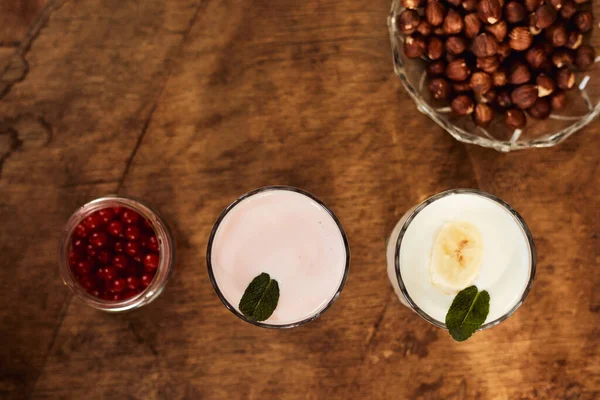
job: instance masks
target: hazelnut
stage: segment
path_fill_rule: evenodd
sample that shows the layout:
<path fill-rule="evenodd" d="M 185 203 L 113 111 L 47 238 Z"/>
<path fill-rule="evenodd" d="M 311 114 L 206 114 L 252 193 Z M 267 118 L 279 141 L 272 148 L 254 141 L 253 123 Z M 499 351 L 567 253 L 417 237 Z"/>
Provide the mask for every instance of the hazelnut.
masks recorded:
<path fill-rule="evenodd" d="M 577 11 L 577 7 L 575 3 L 572 1 L 568 0 L 564 2 L 563 6 L 560 11 L 560 15 L 565 19 L 569 19 L 573 17 Z"/>
<path fill-rule="evenodd" d="M 495 90 L 493 89 L 492 89 L 483 94 L 475 93 L 474 92 L 475 98 L 477 103 L 488 104 L 492 104 L 496 99 L 497 95 Z"/>
<path fill-rule="evenodd" d="M 549 5 L 546 4 L 538 8 L 535 13 L 535 26 L 540 29 L 545 29 L 551 26 L 555 22 L 557 18 L 557 14 L 555 9 Z"/>
<path fill-rule="evenodd" d="M 509 78 L 509 82 L 514 85 L 520 85 L 529 82 L 531 79 L 531 73 L 527 66 L 523 63 L 517 63 L 512 65 L 510 71 Z"/>
<path fill-rule="evenodd" d="M 532 107 L 527 110 L 528 112 L 533 118 L 542 120 L 546 119 L 550 116 L 551 110 L 550 102 L 546 99 L 538 99 Z"/>
<path fill-rule="evenodd" d="M 536 15 L 535 13 L 531 13 L 528 18 L 528 23 L 530 32 L 535 36 L 540 35 L 538 34 L 542 33 L 542 29 L 538 28 L 536 25 Z"/>
<path fill-rule="evenodd" d="M 474 11 L 476 10 L 477 4 L 477 0 L 464 0 L 462 5 L 465 11 L 469 12 Z"/>
<path fill-rule="evenodd" d="M 561 23 L 556 23 L 545 30 L 545 35 L 547 40 L 555 47 L 560 47 L 566 45 L 568 40 L 568 34 L 565 26 Z"/>
<path fill-rule="evenodd" d="M 445 34 L 441 26 L 440 26 L 433 29 L 433 34 L 440 36 L 443 36 Z"/>
<path fill-rule="evenodd" d="M 583 11 L 577 13 L 574 17 L 573 21 L 580 31 L 584 33 L 589 32 L 593 27 L 593 17 L 591 12 L 587 11 Z"/>
<path fill-rule="evenodd" d="M 558 49 L 552 56 L 552 61 L 555 66 L 559 68 L 567 67 L 572 65 L 575 61 L 575 57 L 572 51 L 564 49 Z"/>
<path fill-rule="evenodd" d="M 473 41 L 472 46 L 472 51 L 478 58 L 491 56 L 497 54 L 498 44 L 495 38 L 490 34 L 486 33 L 482 33 L 476 37 Z"/>
<path fill-rule="evenodd" d="M 464 27 L 464 23 L 462 17 L 459 13 L 452 9 L 451 8 L 448 12 L 446 17 L 443 23 L 442 28 L 447 35 L 451 35 L 460 33 Z"/>
<path fill-rule="evenodd" d="M 588 68 L 595 63 L 596 56 L 594 48 L 590 46 L 585 45 L 580 47 L 577 51 L 576 56 L 576 63 L 578 67 L 582 70 L 584 70 Z"/>
<path fill-rule="evenodd" d="M 502 42 L 505 38 L 507 34 L 508 28 L 506 21 L 503 21 L 503 20 L 493 25 L 487 25 L 485 28 L 488 32 L 493 34 L 498 42 Z"/>
<path fill-rule="evenodd" d="M 405 55 L 409 58 L 420 58 L 424 56 L 427 48 L 427 45 L 424 38 L 418 34 L 414 34 L 405 38 L 404 47 L 404 51 Z"/>
<path fill-rule="evenodd" d="M 442 78 L 435 78 L 430 81 L 429 89 L 434 99 L 441 100 L 445 100 L 449 99 L 452 90 L 451 86 L 447 80 Z"/>
<path fill-rule="evenodd" d="M 481 29 L 482 24 L 479 18 L 476 13 L 472 13 L 465 16 L 464 21 L 465 27 L 464 25 L 465 35 L 469 38 L 475 38 L 479 33 Z"/>
<path fill-rule="evenodd" d="M 536 86 L 530 84 L 526 84 L 516 88 L 511 94 L 511 100 L 513 104 L 519 108 L 524 110 L 530 108 L 537 101 L 538 97 L 538 91 Z"/>
<path fill-rule="evenodd" d="M 444 22 L 446 11 L 445 7 L 437 0 L 432 0 L 428 2 L 425 11 L 425 15 L 427 20 L 432 26 L 436 27 L 440 25 Z"/>
<path fill-rule="evenodd" d="M 469 96 L 465 95 L 459 95 L 452 100 L 451 104 L 451 108 L 457 115 L 464 116 L 472 114 L 474 110 L 474 102 Z"/>
<path fill-rule="evenodd" d="M 429 59 L 434 60 L 440 59 L 443 55 L 444 51 L 444 44 L 441 38 L 434 36 L 429 37 L 427 51 L 427 55 Z"/>
<path fill-rule="evenodd" d="M 559 10 L 563 7 L 563 5 L 565 2 L 565 0 L 548 0 L 549 3 L 554 9 Z"/>
<path fill-rule="evenodd" d="M 510 32 L 509 39 L 509 43 L 511 48 L 518 51 L 523 51 L 528 49 L 531 45 L 533 41 L 533 36 L 529 29 L 525 27 L 516 27 Z"/>
<path fill-rule="evenodd" d="M 452 61 L 447 65 L 446 72 L 447 77 L 453 81 L 464 81 L 469 77 L 471 72 L 465 60 L 461 58 Z"/>
<path fill-rule="evenodd" d="M 409 9 L 418 9 L 424 2 L 424 0 L 402 0 L 402 2 L 401 3 L 404 8 Z"/>
<path fill-rule="evenodd" d="M 514 108 L 510 108 L 505 113 L 505 122 L 508 127 L 512 129 L 516 129 L 524 127 L 526 123 L 526 118 L 524 113 L 520 110 Z"/>
<path fill-rule="evenodd" d="M 525 5 L 526 9 L 530 12 L 534 12 L 543 2 L 542 0 L 525 0 Z"/>
<path fill-rule="evenodd" d="M 536 78 L 536 82 L 538 90 L 538 97 L 542 98 L 550 95 L 556 90 L 556 86 L 553 80 L 549 76 L 541 74 Z"/>
<path fill-rule="evenodd" d="M 492 75 L 493 85 L 497 87 L 505 86 L 508 82 L 508 78 L 506 72 L 503 70 L 498 70 L 492 73 Z"/>
<path fill-rule="evenodd" d="M 470 82 L 468 81 L 464 81 L 462 82 L 457 82 L 453 83 L 453 90 L 458 93 L 470 92 L 471 90 Z"/>
<path fill-rule="evenodd" d="M 467 41 L 464 37 L 460 36 L 450 36 L 446 41 L 446 47 L 447 51 L 453 54 L 458 55 L 462 54 L 466 50 L 468 45 Z"/>
<path fill-rule="evenodd" d="M 590 1 L 591 0 L 574 0 L 575 2 L 575 3 L 579 4 L 583 4 Z"/>
<path fill-rule="evenodd" d="M 400 14 L 396 20 L 397 27 L 399 31 L 405 34 L 409 34 L 415 31 L 420 22 L 420 17 L 417 11 L 408 9 L 406 9 Z"/>
<path fill-rule="evenodd" d="M 462 0 L 447 0 L 447 2 L 456 7 L 460 6 L 462 2 Z"/>
<path fill-rule="evenodd" d="M 484 127 L 489 125 L 493 119 L 494 113 L 491 107 L 486 104 L 477 104 L 477 106 L 475 107 L 473 119 L 476 124 Z"/>
<path fill-rule="evenodd" d="M 502 14 L 502 8 L 498 0 L 480 0 L 477 5 L 477 12 L 479 17 L 484 23 L 489 24 L 494 24 L 501 20 Z"/>
<path fill-rule="evenodd" d="M 418 26 L 417 25 L 416 31 L 425 36 L 427 36 L 431 35 L 433 29 L 431 25 L 425 20 L 421 20 L 421 21 Z"/>
<path fill-rule="evenodd" d="M 470 84 L 473 91 L 477 94 L 484 94 L 492 88 L 493 83 L 492 78 L 488 73 L 484 72 L 475 72 L 471 77 Z"/>
<path fill-rule="evenodd" d="M 575 74 L 571 71 L 565 68 L 558 70 L 556 77 L 556 83 L 559 88 L 564 90 L 568 90 L 573 88 L 575 84 Z"/>
<path fill-rule="evenodd" d="M 508 108 L 513 106 L 511 98 L 510 93 L 508 90 L 504 90 L 497 94 L 497 102 L 499 106 L 503 108 Z"/>
<path fill-rule="evenodd" d="M 560 111 L 565 109 L 566 108 L 567 100 L 565 92 L 561 91 L 556 91 L 558 92 L 554 93 L 550 99 L 551 106 L 552 110 L 556 111 Z"/>
<path fill-rule="evenodd" d="M 447 52 L 446 54 L 446 58 L 447 62 L 451 62 L 457 59 L 459 56 L 452 54 L 454 53 Z"/>
<path fill-rule="evenodd" d="M 575 50 L 579 48 L 581 45 L 583 41 L 583 36 L 582 34 L 578 32 L 573 31 L 568 34 L 568 38 L 566 46 L 567 48 Z"/>
<path fill-rule="evenodd" d="M 438 60 L 431 62 L 427 67 L 427 72 L 431 75 L 433 76 L 440 75 L 444 74 L 446 67 L 446 63 L 442 60 Z"/>
<path fill-rule="evenodd" d="M 494 72 L 499 68 L 500 64 L 498 57 L 498 56 L 494 55 L 494 56 L 479 58 L 477 60 L 477 68 L 478 68 L 488 73 L 492 73 Z"/>
<path fill-rule="evenodd" d="M 535 69 L 539 69 L 542 65 L 546 59 L 547 54 L 544 50 L 539 47 L 533 47 L 528 50 L 525 56 L 528 63 L 531 67 Z"/>
<path fill-rule="evenodd" d="M 500 59 L 500 61 L 504 61 L 512 52 L 512 50 L 508 42 L 505 42 L 498 44 L 497 49 L 498 55 Z"/>
<path fill-rule="evenodd" d="M 507 3 L 504 10 L 505 19 L 510 23 L 514 24 L 522 21 L 527 17 L 527 12 L 524 6 L 520 3 L 516 1 L 512 1 Z"/>

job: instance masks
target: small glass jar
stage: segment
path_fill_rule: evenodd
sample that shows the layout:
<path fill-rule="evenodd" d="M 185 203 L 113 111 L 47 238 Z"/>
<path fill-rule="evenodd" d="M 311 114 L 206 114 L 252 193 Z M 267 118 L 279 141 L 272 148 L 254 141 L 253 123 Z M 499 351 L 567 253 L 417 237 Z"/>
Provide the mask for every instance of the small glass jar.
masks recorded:
<path fill-rule="evenodd" d="M 172 234 L 167 224 L 157 211 L 137 200 L 122 196 L 110 195 L 93 200 L 74 212 L 69 219 L 62 232 L 59 251 L 59 270 L 63 281 L 80 300 L 91 307 L 108 312 L 118 312 L 130 310 L 147 305 L 158 297 L 164 289 L 171 275 L 174 266 L 175 252 L 175 247 Z M 113 301 L 99 298 L 87 292 L 78 282 L 69 265 L 69 252 L 71 248 L 71 240 L 76 227 L 87 217 L 97 211 L 113 207 L 122 207 L 130 209 L 136 212 L 151 224 L 157 238 L 159 253 L 159 261 L 154 277 L 148 286 L 135 296 L 126 299 Z"/>

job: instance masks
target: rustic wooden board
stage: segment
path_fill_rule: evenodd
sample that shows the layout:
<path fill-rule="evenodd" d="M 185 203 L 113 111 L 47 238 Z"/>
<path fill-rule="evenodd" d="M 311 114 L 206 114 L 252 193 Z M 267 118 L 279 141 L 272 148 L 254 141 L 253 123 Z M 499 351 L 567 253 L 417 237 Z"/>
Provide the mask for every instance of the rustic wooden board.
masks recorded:
<path fill-rule="evenodd" d="M 49 0 L 42 27 L 27 50 L 14 50 L 29 65 L 23 77 L 10 84 L 0 103 L 0 215 L 6 228 L 0 231 L 0 340 L 0 396 L 9 398 L 212 399 L 366 399 L 592 399 L 600 397 L 600 308 L 598 158 L 597 122 L 555 149 L 505 155 L 460 144 L 419 113 L 393 73 L 385 20 L 389 1 L 361 2 L 346 0 L 270 1 L 196 0 L 134 2 L 90 0 L 82 2 Z M 476 187 L 501 196 L 521 212 L 530 225 L 538 248 L 538 276 L 526 304 L 510 320 L 459 345 L 399 304 L 385 275 L 385 239 L 404 210 L 435 193 L 453 187 Z M 339 300 L 322 318 L 301 328 L 283 331 L 262 330 L 241 322 L 222 306 L 208 280 L 204 258 L 209 232 L 222 209 L 243 192 L 268 184 L 291 184 L 313 192 L 335 211 L 349 235 L 352 254 L 351 274 Z M 177 240 L 177 271 L 165 292 L 152 305 L 118 316 L 101 314 L 72 299 L 57 277 L 55 248 L 60 228 L 72 211 L 81 203 L 111 191 L 139 197 L 161 210 L 171 224 Z"/>

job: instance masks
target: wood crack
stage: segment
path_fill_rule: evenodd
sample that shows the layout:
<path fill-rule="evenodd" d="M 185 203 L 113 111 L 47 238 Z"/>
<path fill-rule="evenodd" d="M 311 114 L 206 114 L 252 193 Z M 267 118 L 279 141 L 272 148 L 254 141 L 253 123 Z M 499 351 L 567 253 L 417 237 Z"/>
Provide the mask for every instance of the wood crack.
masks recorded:
<path fill-rule="evenodd" d="M 23 81 L 27 75 L 29 69 L 26 57 L 34 41 L 38 38 L 41 31 L 47 24 L 52 13 L 62 7 L 68 0 L 50 0 L 44 8 L 23 41 L 19 42 L 10 42 L 14 44 L 19 43 L 11 61 L 0 71 L 0 99 L 6 96 L 15 84 Z M 9 74 L 10 71 L 15 68 L 14 61 L 21 63 L 24 67 L 22 73 L 18 74 Z M 2 45 L 5 46 L 4 42 Z"/>

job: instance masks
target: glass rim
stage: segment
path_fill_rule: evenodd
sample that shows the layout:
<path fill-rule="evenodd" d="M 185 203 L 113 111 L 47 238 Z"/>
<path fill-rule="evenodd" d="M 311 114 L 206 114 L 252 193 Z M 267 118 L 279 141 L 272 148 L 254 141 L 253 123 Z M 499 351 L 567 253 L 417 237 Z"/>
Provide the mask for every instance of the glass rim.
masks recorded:
<path fill-rule="evenodd" d="M 218 297 L 228 310 L 242 320 L 251 324 L 262 328 L 277 329 L 287 329 L 297 327 L 306 324 L 319 318 L 324 312 L 330 308 L 340 295 L 345 285 L 349 271 L 350 261 L 350 252 L 349 243 L 345 232 L 340 222 L 334 213 L 320 200 L 310 193 L 294 186 L 280 185 L 273 185 L 259 188 L 246 193 L 239 197 L 226 207 L 216 221 L 211 231 L 208 242 L 206 258 L 208 273 L 211 283 Z M 225 217 L 240 203 L 244 200 L 261 193 L 268 191 L 275 191 L 280 190 L 293 192 L 301 194 L 316 202 L 329 214 L 337 226 L 342 237 L 346 255 L 346 259 L 342 279 L 336 291 L 324 307 L 314 314 L 309 317 L 299 321 L 280 325 L 250 320 L 240 312 L 225 297 L 220 289 L 213 272 L 212 257 L 212 250 L 213 244 L 217 231 Z"/>
<path fill-rule="evenodd" d="M 150 303 L 162 293 L 172 273 L 175 261 L 175 248 L 173 236 L 170 228 L 160 213 L 136 198 L 118 195 L 106 195 L 86 203 L 74 211 L 69 218 L 62 231 L 59 246 L 59 271 L 64 284 L 68 287 L 77 298 L 89 306 L 102 311 L 111 312 L 119 312 L 131 310 Z M 107 202 L 133 209 L 143 217 L 151 221 L 155 230 L 156 235 L 160 239 L 160 259 L 156 274 L 149 286 L 133 297 L 118 301 L 111 301 L 97 298 L 86 292 L 78 283 L 69 265 L 68 258 L 72 235 L 76 227 L 87 215 L 107 207 Z"/>
<path fill-rule="evenodd" d="M 494 202 L 501 206 L 509 212 L 518 224 L 525 235 L 527 240 L 530 252 L 530 259 L 529 280 L 519 300 L 511 309 L 495 320 L 485 324 L 478 328 L 478 331 L 487 329 L 497 325 L 511 316 L 523 303 L 531 289 L 536 272 L 536 250 L 534 241 L 530 230 L 526 223 L 519 213 L 506 202 L 496 196 L 477 189 L 467 189 L 465 188 L 448 190 L 437 194 L 426 199 L 409 212 L 410 213 L 403 224 L 396 242 L 394 257 L 394 262 L 396 277 L 400 290 L 411 308 L 424 319 L 430 323 L 440 328 L 447 329 L 446 324 L 432 317 L 419 307 L 410 296 L 404 284 L 400 270 L 400 250 L 403 238 L 409 226 L 419 213 L 430 204 L 447 196 L 457 194 L 471 194 L 478 195 Z"/>

